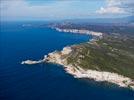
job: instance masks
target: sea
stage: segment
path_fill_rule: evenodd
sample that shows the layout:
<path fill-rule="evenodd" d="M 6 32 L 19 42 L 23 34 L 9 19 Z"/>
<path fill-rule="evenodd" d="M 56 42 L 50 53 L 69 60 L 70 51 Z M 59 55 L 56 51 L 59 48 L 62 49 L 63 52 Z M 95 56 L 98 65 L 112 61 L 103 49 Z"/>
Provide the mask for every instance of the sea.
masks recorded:
<path fill-rule="evenodd" d="M 0 100 L 134 100 L 134 93 L 131 89 L 121 88 L 115 85 L 103 82 L 96 82 L 92 80 L 86 79 L 77 79 L 72 76 L 65 71 L 62 66 L 54 64 L 45 63 L 33 65 L 22 65 L 21 62 L 28 59 L 34 60 L 38 60 L 43 58 L 47 54 L 56 50 L 62 50 L 66 46 L 77 44 L 89 41 L 92 39 L 92 36 L 86 35 L 74 34 L 61 32 L 57 32 L 56 30 L 50 28 L 45 25 L 49 22 L 34 22 L 0 22 Z"/>

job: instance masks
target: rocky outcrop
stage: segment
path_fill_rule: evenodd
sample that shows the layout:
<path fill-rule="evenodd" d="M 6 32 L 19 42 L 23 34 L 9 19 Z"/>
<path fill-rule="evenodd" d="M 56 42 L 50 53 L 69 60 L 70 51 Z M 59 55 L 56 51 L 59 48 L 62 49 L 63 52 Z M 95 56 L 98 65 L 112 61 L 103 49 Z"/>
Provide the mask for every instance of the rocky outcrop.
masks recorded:
<path fill-rule="evenodd" d="M 42 63 L 45 62 L 47 56 L 45 55 L 43 60 L 34 61 L 32 60 L 26 60 L 21 62 L 21 64 L 25 64 L 29 65 Z"/>

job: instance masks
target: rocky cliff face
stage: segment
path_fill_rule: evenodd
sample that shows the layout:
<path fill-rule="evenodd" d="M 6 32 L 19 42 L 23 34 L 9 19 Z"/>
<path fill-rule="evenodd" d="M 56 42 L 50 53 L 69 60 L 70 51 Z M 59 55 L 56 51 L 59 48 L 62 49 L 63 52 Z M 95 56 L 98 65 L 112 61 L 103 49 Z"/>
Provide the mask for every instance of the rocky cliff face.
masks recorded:
<path fill-rule="evenodd" d="M 76 29 L 65 29 L 55 28 L 57 31 L 62 32 L 66 32 L 75 33 L 84 34 L 96 36 L 100 37 L 104 34 L 100 32 L 96 32 L 83 29 L 78 29 L 80 30 Z"/>

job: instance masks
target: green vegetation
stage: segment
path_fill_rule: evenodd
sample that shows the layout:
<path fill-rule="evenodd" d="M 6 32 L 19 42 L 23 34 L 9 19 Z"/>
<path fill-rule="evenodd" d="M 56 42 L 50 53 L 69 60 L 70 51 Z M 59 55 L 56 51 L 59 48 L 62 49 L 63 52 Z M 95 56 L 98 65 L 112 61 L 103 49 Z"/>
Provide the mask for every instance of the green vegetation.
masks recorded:
<path fill-rule="evenodd" d="M 122 36 L 121 36 L 118 34 L 112 34 L 110 35 L 105 35 L 103 38 L 96 41 L 92 41 L 91 43 L 85 43 L 78 45 L 72 46 L 73 52 L 68 55 L 67 60 L 68 64 L 72 64 L 75 66 L 79 66 L 85 69 L 92 69 L 101 71 L 105 71 L 114 72 L 131 78 L 134 79 L 134 37 Z"/>

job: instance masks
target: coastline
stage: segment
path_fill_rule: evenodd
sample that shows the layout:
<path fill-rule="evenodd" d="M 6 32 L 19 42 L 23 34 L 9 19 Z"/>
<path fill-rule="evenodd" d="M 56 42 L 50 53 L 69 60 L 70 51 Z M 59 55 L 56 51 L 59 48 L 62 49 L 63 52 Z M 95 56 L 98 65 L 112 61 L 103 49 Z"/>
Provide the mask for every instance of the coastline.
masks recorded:
<path fill-rule="evenodd" d="M 110 83 L 113 83 L 119 86 L 119 87 L 130 88 L 134 90 L 134 86 L 130 84 L 134 84 L 133 80 L 128 77 L 126 77 L 122 75 L 120 75 L 116 73 L 108 72 L 104 71 L 90 70 L 91 69 L 87 70 L 86 70 L 78 66 L 76 67 L 70 64 L 68 66 L 66 59 L 66 57 L 64 58 L 61 57 L 68 55 L 72 51 L 71 47 L 64 47 L 62 51 L 58 52 L 60 51 L 55 51 L 51 53 L 49 53 L 47 57 L 46 55 L 43 60 L 35 61 L 34 60 L 33 63 L 29 63 L 28 60 L 24 61 L 26 62 L 22 64 L 31 64 L 29 65 L 33 64 L 44 63 L 44 62 L 48 63 L 52 63 L 62 65 L 67 73 L 71 74 L 71 75 L 75 77 L 73 78 L 86 78 L 93 79 L 95 81 L 103 82 L 103 81 L 105 82 L 106 81 Z M 32 62 L 31 60 L 30 61 Z"/>
<path fill-rule="evenodd" d="M 86 70 L 78 66 L 76 67 L 70 64 L 69 66 L 67 63 L 66 58 L 62 58 L 62 56 L 68 55 L 63 53 L 67 51 L 66 50 L 70 51 L 69 53 L 68 51 L 68 54 L 71 53 L 71 48 L 72 47 L 64 47 L 62 51 L 60 52 L 55 52 L 48 54 L 47 61 L 47 62 L 51 63 L 55 63 L 63 66 L 64 67 L 66 72 L 72 75 L 76 78 L 87 78 L 92 79 L 96 81 L 105 81 L 116 84 L 117 85 L 121 87 L 129 87 L 133 89 L 134 89 L 134 86 L 131 86 L 131 84 L 134 84 L 133 80 L 129 78 L 122 75 L 120 75 L 116 73 L 108 72 L 104 71 L 90 70 L 91 69 L 87 70 Z"/>
<path fill-rule="evenodd" d="M 82 34 L 95 36 L 100 37 L 102 37 L 103 33 L 99 32 L 89 31 L 91 30 L 79 29 L 63 29 L 59 28 L 55 27 L 57 28 L 52 28 L 59 32 L 66 32 L 73 33 Z"/>
<path fill-rule="evenodd" d="M 36 61 L 28 60 L 24 61 L 23 60 L 21 64 L 30 64 L 28 65 L 42 63 L 46 62 L 47 63 L 51 63 L 58 64 L 63 66 L 66 72 L 72 75 L 76 78 L 87 78 L 92 79 L 96 81 L 105 81 L 116 84 L 117 85 L 121 87 L 123 87 L 128 88 L 128 87 L 134 90 L 134 82 L 131 78 L 123 76 L 124 75 L 120 75 L 117 73 L 110 72 L 104 71 L 100 71 L 88 69 L 89 70 L 84 69 L 79 66 L 77 66 L 77 67 L 67 63 L 67 57 L 72 51 L 72 47 L 74 46 L 67 46 L 69 47 L 64 47 L 62 51 L 55 51 L 51 53 L 50 53 L 46 56 L 45 54 L 44 59 Z M 68 32 L 80 34 L 85 34 L 95 36 L 93 37 L 103 38 L 103 33 L 98 32 L 94 32 L 86 30 L 69 29 L 65 29 L 53 28 L 60 32 Z M 97 40 L 98 39 L 93 38 L 90 42 L 87 43 L 91 43 Z"/>

